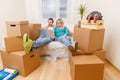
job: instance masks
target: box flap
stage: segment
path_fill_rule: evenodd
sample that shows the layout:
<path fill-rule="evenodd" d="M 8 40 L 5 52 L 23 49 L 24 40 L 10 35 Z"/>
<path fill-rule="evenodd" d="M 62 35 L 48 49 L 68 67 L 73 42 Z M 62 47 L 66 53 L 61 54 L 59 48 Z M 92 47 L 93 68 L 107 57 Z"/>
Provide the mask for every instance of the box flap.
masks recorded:
<path fill-rule="evenodd" d="M 14 24 L 12 25 L 17 24 L 28 24 L 28 21 L 6 21 L 6 22 L 7 25 L 11 25 Z"/>

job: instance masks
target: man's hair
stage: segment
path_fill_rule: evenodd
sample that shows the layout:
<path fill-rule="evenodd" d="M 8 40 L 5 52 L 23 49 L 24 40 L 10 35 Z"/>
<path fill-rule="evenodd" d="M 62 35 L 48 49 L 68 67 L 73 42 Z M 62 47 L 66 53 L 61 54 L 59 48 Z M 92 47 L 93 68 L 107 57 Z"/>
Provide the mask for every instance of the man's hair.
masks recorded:
<path fill-rule="evenodd" d="M 51 20 L 54 24 L 54 22 L 53 18 L 49 18 L 48 20 Z"/>

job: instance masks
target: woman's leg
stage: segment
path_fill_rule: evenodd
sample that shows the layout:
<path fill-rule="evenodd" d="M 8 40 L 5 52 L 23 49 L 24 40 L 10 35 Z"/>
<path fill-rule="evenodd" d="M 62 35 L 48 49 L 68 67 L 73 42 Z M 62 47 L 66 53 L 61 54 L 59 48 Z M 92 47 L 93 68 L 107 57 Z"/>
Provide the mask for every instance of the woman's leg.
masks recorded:
<path fill-rule="evenodd" d="M 72 44 L 71 40 L 69 36 L 61 36 L 57 38 L 59 42 L 60 42 L 66 45 L 67 46 L 71 44 Z"/>
<path fill-rule="evenodd" d="M 59 41 L 67 46 L 68 46 L 68 48 L 71 52 L 73 56 L 76 55 L 76 51 L 78 44 L 78 42 L 74 42 L 74 45 L 72 42 L 70 36 L 66 36 L 66 37 L 61 36 L 58 38 L 58 42 Z"/>
<path fill-rule="evenodd" d="M 68 46 L 72 44 L 72 42 L 70 36 L 65 36 L 67 37 L 63 38 L 63 43 Z"/>

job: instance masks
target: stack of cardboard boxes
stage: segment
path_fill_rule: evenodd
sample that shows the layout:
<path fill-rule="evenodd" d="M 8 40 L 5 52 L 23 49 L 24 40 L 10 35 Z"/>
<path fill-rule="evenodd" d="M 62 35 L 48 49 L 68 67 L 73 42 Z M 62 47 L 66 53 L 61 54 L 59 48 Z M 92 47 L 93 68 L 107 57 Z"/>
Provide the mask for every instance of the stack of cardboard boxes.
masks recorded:
<path fill-rule="evenodd" d="M 27 33 L 30 35 L 30 38 L 35 39 L 37 38 L 39 34 L 38 32 L 38 28 L 42 27 L 41 26 L 41 24 L 29 24 L 28 21 L 7 21 L 6 23 L 7 31 L 7 35 L 4 39 L 5 45 L 5 49 L 0 52 L 2 52 L 1 55 L 3 66 L 4 67 L 6 67 L 18 70 L 19 74 L 23 76 L 26 76 L 33 71 L 38 67 L 39 67 L 40 63 L 40 59 L 39 54 L 40 56 L 40 50 L 39 48 L 26 54 L 23 47 L 23 36 L 26 32 Z M 38 33 L 33 33 L 36 31 Z"/>
<path fill-rule="evenodd" d="M 100 20 L 95 23 L 94 24 L 92 20 L 91 23 L 88 23 L 87 20 L 83 20 L 82 22 L 81 20 L 81 27 L 80 28 L 76 25 L 75 24 L 74 31 L 74 40 L 78 42 L 78 49 L 81 50 L 86 54 L 94 54 L 92 53 L 96 54 L 97 51 L 97 53 L 100 52 L 100 54 L 106 54 L 104 53 L 107 51 L 103 50 L 103 45 L 104 37 L 105 30 L 102 25 L 102 28 L 98 29 L 95 29 L 100 25 L 95 25 L 98 24 L 103 24 L 103 21 L 100 21 Z M 85 28 L 83 27 L 87 25 L 85 24 L 89 25 L 90 26 L 88 27 L 85 27 Z M 92 26 L 94 26 L 96 27 L 91 29 L 89 28 L 90 27 L 94 27 Z M 103 57 L 105 57 L 104 55 Z"/>
<path fill-rule="evenodd" d="M 83 20 L 82 22 L 81 20 L 81 25 L 79 28 L 78 25 L 75 25 L 74 30 L 74 40 L 78 42 L 78 50 L 76 50 L 81 52 L 83 52 L 81 53 L 85 55 L 79 55 L 79 54 L 77 51 L 77 53 L 78 55 L 74 56 L 70 55 L 69 63 L 70 63 L 71 68 L 71 72 L 72 80 L 103 80 L 104 70 L 104 62 L 103 60 L 105 59 L 105 55 L 106 51 L 104 50 L 103 49 L 103 45 L 104 35 L 105 29 L 103 27 L 103 21 L 101 20 L 99 20 L 95 23 L 94 24 L 92 20 L 89 24 L 87 21 L 88 20 Z"/>

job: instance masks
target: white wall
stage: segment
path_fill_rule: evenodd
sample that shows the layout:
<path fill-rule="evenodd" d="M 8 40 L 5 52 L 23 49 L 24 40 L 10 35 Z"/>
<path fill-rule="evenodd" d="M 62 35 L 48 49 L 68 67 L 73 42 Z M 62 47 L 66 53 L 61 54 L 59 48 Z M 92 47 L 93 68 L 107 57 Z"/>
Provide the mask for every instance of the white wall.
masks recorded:
<path fill-rule="evenodd" d="M 3 46 L 4 48 L 4 44 L 3 40 L 4 42 L 3 38 L 6 34 L 6 28 L 5 21 L 12 20 L 12 21 L 17 20 L 26 20 L 27 19 L 26 12 L 25 0 L 0 0 L 0 50 Z"/>
<path fill-rule="evenodd" d="M 89 0 L 89 9 L 90 7 L 91 11 L 93 10 L 97 10 L 101 12 L 102 12 L 103 16 L 104 16 L 104 20 L 105 24 L 104 26 L 106 30 L 105 32 L 105 36 L 104 45 L 105 50 L 107 50 L 107 52 L 106 56 L 109 61 L 113 64 L 120 70 L 120 14 L 119 16 L 120 12 L 120 8 L 119 10 L 120 4 L 119 5 L 120 1 L 118 0 Z"/>
<path fill-rule="evenodd" d="M 27 20 L 28 18 L 29 22 L 35 23 L 34 22 L 36 23 L 37 21 L 37 23 L 42 22 L 41 19 L 42 15 L 41 17 L 42 12 L 39 10 L 42 8 L 42 4 L 41 6 L 42 2 L 41 1 L 43 0 L 26 0 L 27 16 Z"/>

